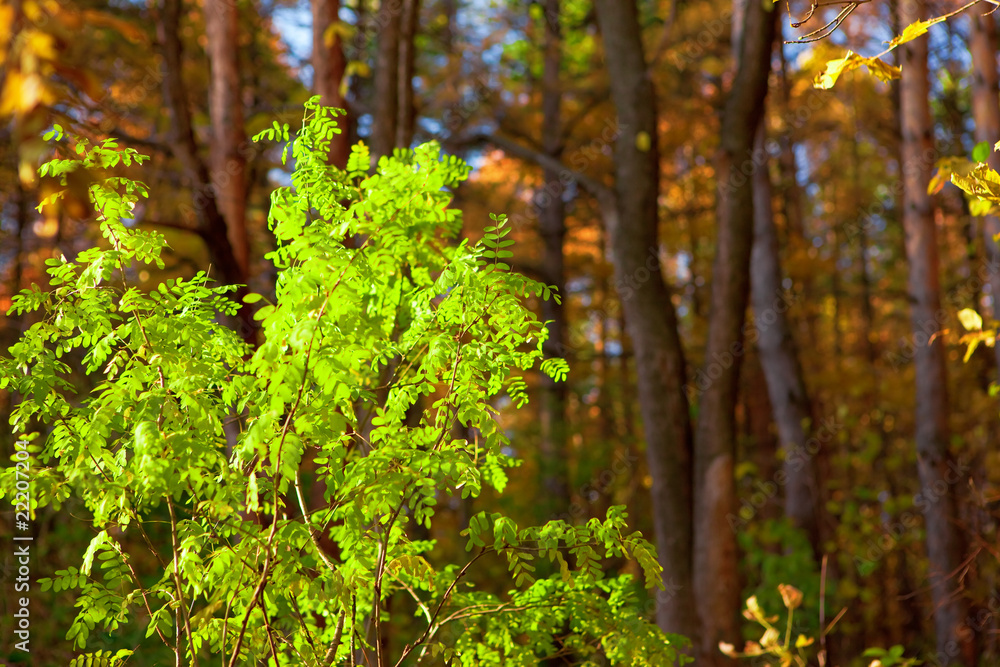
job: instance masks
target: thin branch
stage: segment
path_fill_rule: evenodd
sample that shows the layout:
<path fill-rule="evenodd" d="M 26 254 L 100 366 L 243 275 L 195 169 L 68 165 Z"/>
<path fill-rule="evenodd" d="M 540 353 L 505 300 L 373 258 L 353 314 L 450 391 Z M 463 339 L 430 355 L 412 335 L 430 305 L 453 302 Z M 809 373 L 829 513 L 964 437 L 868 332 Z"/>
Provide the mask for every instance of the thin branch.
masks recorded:
<path fill-rule="evenodd" d="M 178 606 L 175 615 L 176 630 L 178 634 L 178 659 L 180 659 L 180 638 L 181 626 L 180 622 L 183 609 L 183 625 L 189 641 L 191 656 L 191 663 L 193 667 L 197 667 L 198 663 L 193 638 L 188 610 L 184 607 L 184 598 L 179 566 L 180 548 L 178 537 L 177 520 L 172 500 L 168 494 L 166 499 L 170 517 L 171 531 L 171 539 L 173 554 L 173 569 L 175 586 L 177 590 L 177 602 Z"/>
<path fill-rule="evenodd" d="M 564 174 L 581 185 L 599 200 L 614 196 L 613 189 L 580 172 L 572 169 L 559 160 L 541 151 L 521 145 L 515 141 L 501 135 L 480 133 L 471 137 L 470 142 L 475 143 L 490 143 L 512 156 L 534 163 L 546 169 Z"/>
<path fill-rule="evenodd" d="M 336 655 L 341 641 L 343 629 L 345 624 L 346 610 L 342 610 L 336 627 L 334 637 L 328 650 L 324 658 L 324 664 L 328 667 L 332 667 L 336 658 Z"/>
<path fill-rule="evenodd" d="M 396 663 L 396 667 L 399 667 L 410 653 L 426 641 L 433 633 L 436 621 L 449 598 L 457 585 L 466 574 L 473 564 L 486 554 L 493 551 L 493 548 L 482 547 L 477 555 L 464 565 L 462 569 L 456 576 L 449 586 L 436 608 L 427 627 L 421 635 L 412 645 L 407 645 Z"/>

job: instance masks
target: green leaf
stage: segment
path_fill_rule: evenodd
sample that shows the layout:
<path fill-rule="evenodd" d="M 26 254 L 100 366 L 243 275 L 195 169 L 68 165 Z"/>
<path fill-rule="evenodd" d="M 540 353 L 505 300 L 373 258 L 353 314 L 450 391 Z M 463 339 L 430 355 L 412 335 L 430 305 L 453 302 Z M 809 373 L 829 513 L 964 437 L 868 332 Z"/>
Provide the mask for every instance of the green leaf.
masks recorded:
<path fill-rule="evenodd" d="M 986 162 L 989 157 L 991 150 L 989 142 L 984 141 L 979 143 L 973 148 L 972 155 L 973 162 Z"/>

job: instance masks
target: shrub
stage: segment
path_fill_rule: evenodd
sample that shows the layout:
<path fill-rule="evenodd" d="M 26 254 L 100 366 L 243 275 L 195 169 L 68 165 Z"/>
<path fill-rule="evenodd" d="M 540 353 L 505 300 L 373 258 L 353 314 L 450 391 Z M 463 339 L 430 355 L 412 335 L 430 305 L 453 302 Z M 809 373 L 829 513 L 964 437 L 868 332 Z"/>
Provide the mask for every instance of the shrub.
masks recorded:
<path fill-rule="evenodd" d="M 393 633 L 391 663 L 531 664 L 560 650 L 586 662 L 601 653 L 615 664 L 672 664 L 682 638 L 666 636 L 640 617 L 629 577 L 603 578 L 601 558 L 625 555 L 638 561 L 648 587 L 661 584 L 653 547 L 637 533 L 628 534 L 622 507 L 579 527 L 559 521 L 522 529 L 500 514 L 481 512 L 468 523 L 468 561 L 434 566 L 433 541 L 409 539 L 407 526 L 430 527 L 441 496 L 476 497 L 486 485 L 502 493 L 512 464 L 489 401 L 504 391 L 523 406 L 526 386 L 518 374 L 536 365 L 556 379 L 566 376 L 565 361 L 541 359 L 545 327 L 524 304 L 525 297 L 557 298 L 548 287 L 510 271 L 506 219 L 499 215 L 480 243 L 455 242 L 460 214 L 449 207 L 449 189 L 468 175 L 469 167 L 430 144 L 383 159 L 372 174 L 366 147 L 355 146 L 345 172 L 326 164 L 336 111 L 307 103 L 302 130 L 289 145 L 295 164 L 290 186 L 274 191 L 269 221 L 278 246 L 268 257 L 279 271 L 273 301 L 251 293 L 262 338 L 255 350 L 221 322 L 235 314 L 234 287 L 214 285 L 206 274 L 166 281 L 145 293 L 133 281 L 141 264 L 162 265 L 164 238 L 129 224 L 130 212 L 147 191 L 142 183 L 111 174 L 89 187 L 105 244 L 77 256 L 49 261 L 50 292 L 33 286 L 16 297 L 11 310 L 41 314 L 1 363 L 1 382 L 21 396 L 10 422 L 33 443 L 33 503 L 43 507 L 79 497 L 91 513 L 95 533 L 78 567 L 55 573 L 42 587 L 78 589 L 78 616 L 66 635 L 83 651 L 94 633 L 142 623 L 184 663 L 221 655 L 229 665 L 254 663 L 320 665 L 344 663 L 355 649 L 378 653 L 393 621 L 385 609 L 390 596 L 408 596 L 418 615 L 411 637 Z M 80 158 L 52 160 L 40 172 L 59 179 L 80 165 L 109 172 L 145 158 L 108 140 L 94 147 L 79 139 L 73 145 Z M 468 589 L 469 571 L 487 558 L 503 558 L 513 577 L 506 594 Z M 96 385 L 82 396 L 69 380 L 77 357 Z M 305 486 L 313 475 L 322 486 L 323 502 L 315 502 Z M 551 561 L 553 576 L 535 578 L 537 561 Z M 288 140 L 288 127 L 275 125 L 266 136 Z M 453 438 L 456 420 L 476 437 Z"/>

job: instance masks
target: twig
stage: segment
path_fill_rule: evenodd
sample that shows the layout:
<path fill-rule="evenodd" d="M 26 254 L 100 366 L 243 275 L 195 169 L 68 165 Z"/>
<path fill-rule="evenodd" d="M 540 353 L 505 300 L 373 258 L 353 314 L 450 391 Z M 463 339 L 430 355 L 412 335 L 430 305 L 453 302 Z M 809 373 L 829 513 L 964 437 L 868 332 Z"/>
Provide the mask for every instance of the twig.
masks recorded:
<path fill-rule="evenodd" d="M 820 596 L 819 617 L 819 627 L 822 629 L 825 623 L 825 590 L 828 555 L 824 554 L 822 559 L 821 568 Z M 826 647 L 826 633 L 820 632 L 820 650 L 818 660 L 820 667 L 825 667 L 827 650 Z"/>
<path fill-rule="evenodd" d="M 191 653 L 191 663 L 193 667 L 197 667 L 198 663 L 193 638 L 188 610 L 184 606 L 184 598 L 179 566 L 180 548 L 178 537 L 177 522 L 173 502 L 168 494 L 166 501 L 169 511 L 171 527 L 171 538 L 173 554 L 173 569 L 175 585 L 177 592 L 177 609 L 175 613 L 176 630 L 178 634 L 178 660 L 181 655 L 179 650 L 181 626 L 180 622 L 183 610 L 184 629 L 188 637 Z"/>

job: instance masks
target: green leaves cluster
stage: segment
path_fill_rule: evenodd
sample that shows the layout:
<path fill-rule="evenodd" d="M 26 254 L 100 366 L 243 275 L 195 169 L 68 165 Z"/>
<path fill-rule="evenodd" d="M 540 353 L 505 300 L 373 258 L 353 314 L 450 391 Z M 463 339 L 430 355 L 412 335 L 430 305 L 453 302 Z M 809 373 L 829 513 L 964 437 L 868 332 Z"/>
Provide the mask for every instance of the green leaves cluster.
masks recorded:
<path fill-rule="evenodd" d="M 520 374 L 541 361 L 546 328 L 525 305 L 526 297 L 557 298 L 548 287 L 510 271 L 506 218 L 498 215 L 480 243 L 457 241 L 460 214 L 449 206 L 451 189 L 469 174 L 469 167 L 431 143 L 381 159 L 373 172 L 366 146 L 355 146 L 346 171 L 330 166 L 325 157 L 337 115 L 313 99 L 307 105 L 302 128 L 286 148 L 295 162 L 290 186 L 274 191 L 269 223 L 278 247 L 268 256 L 278 270 L 274 296 L 250 294 L 263 335 L 255 350 L 223 323 L 237 313 L 231 286 L 217 286 L 204 274 L 165 282 L 147 293 L 134 285 L 142 264 L 162 265 L 163 236 L 133 227 L 130 214 L 145 185 L 110 174 L 89 189 L 105 243 L 74 258 L 50 261 L 50 290 L 27 289 L 13 301 L 14 312 L 38 312 L 37 320 L 0 363 L 0 383 L 21 397 L 11 420 L 18 433 L 43 432 L 34 445 L 36 504 L 57 506 L 73 496 L 91 512 L 95 535 L 80 564 L 43 582 L 43 587 L 79 589 L 79 613 L 67 636 L 83 649 L 93 633 L 139 623 L 188 663 L 219 654 L 231 665 L 270 660 L 278 664 L 326 665 L 346 662 L 356 648 L 378 652 L 389 597 L 409 597 L 421 624 L 391 658 L 394 662 L 436 656 L 462 664 L 530 664 L 567 649 L 586 663 L 601 654 L 616 664 L 666 664 L 681 639 L 666 637 L 639 615 L 629 579 L 605 579 L 602 558 L 623 555 L 638 560 L 648 586 L 661 585 L 653 547 L 638 534 L 628 534 L 623 510 L 581 527 L 558 522 L 522 530 L 500 514 L 478 514 L 466 532 L 477 553 L 463 565 L 434 563 L 433 540 L 410 540 L 408 525 L 431 526 L 437 504 L 450 494 L 477 497 L 485 485 L 502 492 L 513 461 L 490 401 L 505 392 L 521 405 L 527 397 Z M 74 159 L 56 159 L 42 170 L 58 177 L 84 164 L 116 165 L 144 158 L 109 141 L 94 147 L 77 140 Z M 507 558 L 514 581 L 506 596 L 468 590 L 464 579 L 477 560 L 491 554 Z M 80 371 L 92 376 L 94 391 L 77 396 L 73 376 Z M 555 578 L 538 578 L 536 557 L 559 565 Z M 566 377 L 565 361 L 549 359 L 541 368 L 555 378 Z M 287 140 L 288 128 L 276 125 L 263 135 Z"/>

